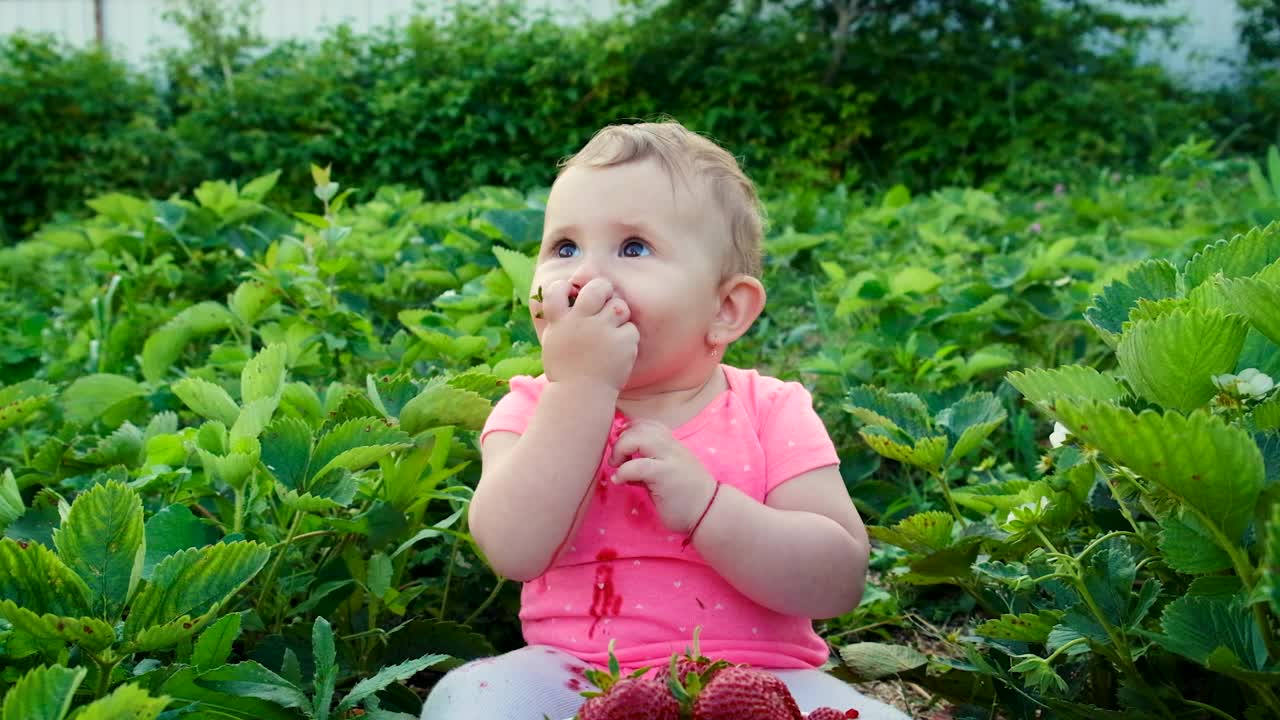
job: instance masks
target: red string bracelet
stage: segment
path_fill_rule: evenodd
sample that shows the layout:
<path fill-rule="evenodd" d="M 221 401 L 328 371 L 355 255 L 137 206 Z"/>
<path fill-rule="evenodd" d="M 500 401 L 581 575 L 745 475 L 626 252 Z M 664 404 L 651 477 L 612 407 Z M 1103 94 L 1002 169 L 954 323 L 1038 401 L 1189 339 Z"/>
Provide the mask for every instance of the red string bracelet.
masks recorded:
<path fill-rule="evenodd" d="M 721 485 L 720 481 L 716 481 L 715 487 L 712 495 L 702 513 L 698 519 L 689 531 L 686 538 L 682 542 L 681 547 L 682 553 L 692 542 L 694 534 L 702 522 L 718 494 Z"/>

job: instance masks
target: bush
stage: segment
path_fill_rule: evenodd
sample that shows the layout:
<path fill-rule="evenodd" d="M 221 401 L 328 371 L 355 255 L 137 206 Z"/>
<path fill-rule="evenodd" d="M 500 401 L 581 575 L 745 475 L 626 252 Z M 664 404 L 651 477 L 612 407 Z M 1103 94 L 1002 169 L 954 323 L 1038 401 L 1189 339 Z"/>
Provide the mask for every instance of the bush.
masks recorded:
<path fill-rule="evenodd" d="M 0 39 L 0 115 L 6 119 L 0 127 L 0 156 L 6 159 L 0 170 L 0 241 L 9 241 L 33 231 L 38 223 L 63 210 L 82 212 L 84 200 L 108 190 L 134 190 L 163 195 L 179 186 L 188 155 L 167 128 L 166 115 L 153 88 L 121 62 L 98 50 L 73 50 L 47 37 L 16 35 Z"/>

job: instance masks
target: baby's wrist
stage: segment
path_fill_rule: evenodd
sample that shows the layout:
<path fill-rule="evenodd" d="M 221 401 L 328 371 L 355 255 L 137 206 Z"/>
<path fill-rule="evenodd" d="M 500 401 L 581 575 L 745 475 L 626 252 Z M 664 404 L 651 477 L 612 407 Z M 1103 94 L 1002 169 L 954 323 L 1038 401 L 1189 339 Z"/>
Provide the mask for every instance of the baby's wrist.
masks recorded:
<path fill-rule="evenodd" d="M 581 398 L 585 403 L 594 399 L 615 405 L 621 390 L 605 380 L 583 376 L 570 378 L 564 378 L 557 380 L 551 380 L 549 384 L 555 387 L 564 388 L 564 392 L 572 393 L 576 397 Z"/>

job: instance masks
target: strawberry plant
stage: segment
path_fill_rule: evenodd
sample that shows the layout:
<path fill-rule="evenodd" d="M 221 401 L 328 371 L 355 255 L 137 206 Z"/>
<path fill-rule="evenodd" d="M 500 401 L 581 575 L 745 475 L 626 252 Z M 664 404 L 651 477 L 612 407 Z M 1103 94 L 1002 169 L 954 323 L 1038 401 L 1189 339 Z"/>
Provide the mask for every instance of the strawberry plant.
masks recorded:
<path fill-rule="evenodd" d="M 1043 710 L 1070 717 L 1110 712 L 1163 718 L 1213 707 L 1233 717 L 1267 718 L 1280 713 L 1271 680 L 1280 673 L 1280 647 L 1275 638 L 1280 610 L 1274 559 L 1280 551 L 1280 516 L 1273 487 L 1280 471 L 1280 398 L 1272 378 L 1280 361 L 1280 223 L 1207 245 L 1179 267 L 1164 259 L 1145 260 L 1103 290 L 1083 316 L 1115 354 L 1114 370 L 1074 365 L 1009 373 L 1008 381 L 1037 409 L 1060 423 L 1037 480 L 1010 473 L 949 492 L 949 512 L 918 513 L 890 527 L 872 527 L 871 536 L 905 550 L 907 565 L 895 580 L 904 584 L 952 584 L 966 591 L 992 616 L 961 641 L 964 663 L 943 660 L 935 667 L 997 679 L 989 693 L 1022 717 Z M 860 388 L 849 394 L 849 409 L 865 424 L 861 434 L 875 451 L 896 460 L 933 468 L 945 457 L 933 445 L 961 444 L 954 429 L 928 417 L 916 396 Z M 854 645 L 843 649 L 844 659 L 856 670 L 885 660 L 886 648 Z M 914 671 L 939 662 L 898 652 L 897 669 Z"/>

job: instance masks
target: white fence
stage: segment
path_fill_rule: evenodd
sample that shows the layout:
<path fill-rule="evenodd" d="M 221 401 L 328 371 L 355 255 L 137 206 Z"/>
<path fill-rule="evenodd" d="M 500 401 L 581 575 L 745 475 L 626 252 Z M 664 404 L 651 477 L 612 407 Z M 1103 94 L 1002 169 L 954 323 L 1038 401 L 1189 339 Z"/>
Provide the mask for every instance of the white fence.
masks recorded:
<path fill-rule="evenodd" d="M 0 0 L 0 36 L 19 30 L 51 32 L 74 45 L 85 46 L 99 39 L 121 56 L 139 67 L 160 48 L 182 45 L 181 33 L 162 19 L 167 0 Z M 1229 77 L 1231 62 L 1243 58 L 1236 27 L 1240 14 L 1236 0 L 1171 0 L 1166 14 L 1184 15 L 1190 20 L 1173 45 L 1151 42 L 1146 55 L 1163 63 L 1171 71 L 1201 86 L 1222 83 Z M 450 0 L 260 0 L 259 31 L 269 40 L 314 37 L 324 29 L 346 22 L 361 31 L 401 21 L 415 12 L 444 16 L 451 4 Z M 570 22 L 576 18 L 609 16 L 622 10 L 622 0 L 524 0 L 530 8 L 551 10 L 557 17 Z"/>

